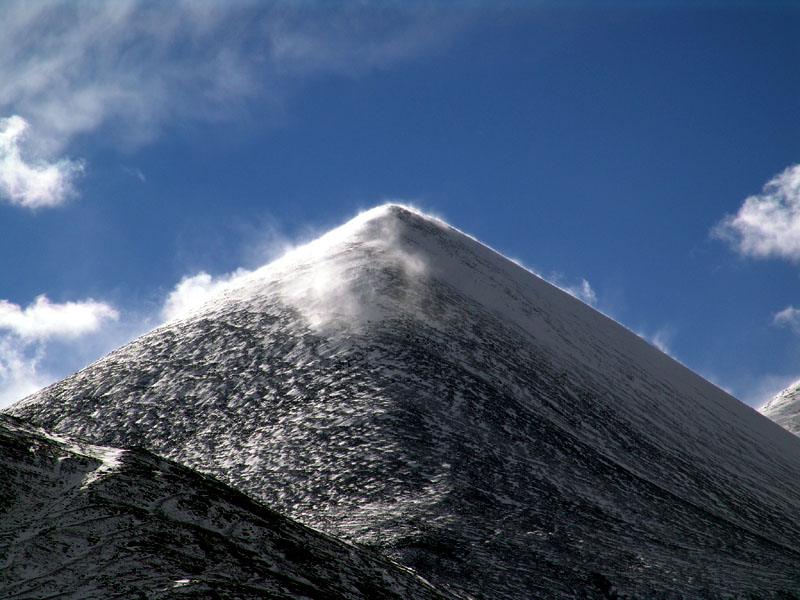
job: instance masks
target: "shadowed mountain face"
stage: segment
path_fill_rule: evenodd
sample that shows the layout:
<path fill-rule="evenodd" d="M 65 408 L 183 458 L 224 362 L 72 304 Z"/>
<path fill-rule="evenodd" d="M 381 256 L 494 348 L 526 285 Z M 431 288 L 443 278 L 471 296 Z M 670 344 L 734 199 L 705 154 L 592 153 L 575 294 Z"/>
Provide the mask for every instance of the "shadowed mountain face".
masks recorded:
<path fill-rule="evenodd" d="M 786 429 L 796 435 L 800 435 L 800 380 L 779 393 L 765 405 L 759 409 L 761 413 Z"/>
<path fill-rule="evenodd" d="M 73 439 L 49 435 L 7 415 L 0 415 L 0 581 L 0 598 L 273 598 L 356 599 L 371 600 L 375 598 L 453 600 L 455 596 L 434 587 L 369 550 L 358 548 L 302 526 L 210 478 L 142 450 L 127 450 L 84 444 Z"/>
<path fill-rule="evenodd" d="M 369 544 L 424 575 L 493 598 L 659 598 L 800 598 L 800 441 L 612 321 L 442 222 L 395 205 L 371 210 L 337 230 L 241 280 L 193 314 L 167 324 L 8 410 L 35 423 L 113 446 L 140 445 L 215 476 L 292 517 L 343 538 Z"/>

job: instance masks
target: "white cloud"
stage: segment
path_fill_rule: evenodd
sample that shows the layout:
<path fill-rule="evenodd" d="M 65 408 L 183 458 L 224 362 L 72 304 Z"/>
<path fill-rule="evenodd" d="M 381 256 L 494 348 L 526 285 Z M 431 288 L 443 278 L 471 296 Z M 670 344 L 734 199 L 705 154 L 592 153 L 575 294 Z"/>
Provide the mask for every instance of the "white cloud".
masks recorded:
<path fill-rule="evenodd" d="M 168 295 L 161 312 L 161 316 L 164 321 L 185 316 L 194 309 L 199 307 L 216 294 L 236 283 L 251 273 L 244 269 L 239 269 L 233 273 L 214 277 L 205 272 L 201 272 L 193 276 L 185 276 Z"/>
<path fill-rule="evenodd" d="M 791 328 L 796 333 L 800 336 L 800 309 L 794 307 L 790 305 L 781 311 L 777 312 L 773 317 L 773 324 L 779 326 L 786 326 Z"/>
<path fill-rule="evenodd" d="M 0 409 L 34 392 L 52 381 L 47 375 L 40 372 L 38 367 L 41 357 L 41 349 L 32 347 L 18 339 L 7 336 L 0 338 Z"/>
<path fill-rule="evenodd" d="M 91 334 L 100 334 L 105 324 L 118 319 L 118 312 L 108 304 L 91 300 L 77 302 L 53 303 L 43 295 L 25 308 L 5 300 L 0 300 L 0 408 L 24 397 L 67 373 L 60 369 L 52 370 L 54 362 L 68 371 L 81 364 L 73 364 L 72 358 L 81 359 L 84 348 L 77 348 L 78 340 L 82 342 Z M 111 349 L 109 345 L 100 343 L 102 353 Z"/>
<path fill-rule="evenodd" d="M 0 119 L 0 196 L 18 205 L 33 209 L 57 205 L 61 203 L 73 193 L 73 180 L 83 169 L 83 164 L 64 159 L 55 162 L 37 161 L 27 161 L 22 157 L 21 144 L 29 124 L 17 114 L 9 118 Z"/>
<path fill-rule="evenodd" d="M 727 215 L 712 231 L 712 235 L 728 242 L 741 254 L 758 258 L 778 257 L 800 262 L 800 163 L 786 169 L 767 183 L 760 194 L 748 197 L 735 215 Z"/>
<path fill-rule="evenodd" d="M 444 45 L 472 19 L 471 10 L 396 4 L 341 3 L 334 5 L 246 0 L 236 2 L 124 0 L 112 2 L 41 0 L 9 0 L 0 4 L 0 115 L 19 115 L 31 124 L 30 150 L 43 158 L 58 156 L 74 137 L 106 127 L 104 140 L 135 146 L 151 141 L 165 126 L 181 127 L 189 120 L 236 122 L 255 99 L 270 108 L 259 119 L 279 118 L 284 103 L 295 89 L 311 78 L 334 75 L 353 77 L 425 54 Z M 76 163 L 55 161 L 63 170 Z"/>
<path fill-rule="evenodd" d="M 43 339 L 56 337 L 73 338 L 98 330 L 105 319 L 117 320 L 118 312 L 107 304 L 89 299 L 81 302 L 52 303 L 46 296 L 41 295 L 30 305 L 24 309 L 18 305 L 5 300 L 0 300 L 0 329 L 25 339 Z"/>

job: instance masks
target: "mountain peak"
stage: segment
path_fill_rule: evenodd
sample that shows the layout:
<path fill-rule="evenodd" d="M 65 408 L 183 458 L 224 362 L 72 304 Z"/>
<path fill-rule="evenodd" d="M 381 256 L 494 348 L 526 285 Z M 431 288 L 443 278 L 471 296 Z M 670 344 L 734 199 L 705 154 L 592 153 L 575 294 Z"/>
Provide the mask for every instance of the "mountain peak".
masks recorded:
<path fill-rule="evenodd" d="M 508 599 L 606 597 L 613 584 L 621 597 L 723 597 L 751 593 L 768 598 L 800 591 L 794 576 L 800 555 L 800 519 L 796 483 L 800 475 L 800 441 L 608 318 L 456 229 L 405 206 L 379 206 L 240 280 L 190 316 L 168 323 L 7 410 L 38 425 L 112 447 L 142 446 L 217 477 L 309 526 L 377 548 L 421 574 L 482 596 Z"/>
<path fill-rule="evenodd" d="M 337 244 L 375 243 L 379 242 L 390 243 L 394 241 L 408 229 L 418 229 L 427 224 L 428 226 L 449 227 L 443 222 L 412 207 L 396 203 L 386 203 L 361 212 L 341 226 L 335 228 L 307 244 L 289 252 L 288 256 L 302 255 L 306 253 L 317 254 Z"/>
<path fill-rule="evenodd" d="M 423 241 L 433 231 L 445 231 L 445 224 L 409 207 L 396 204 L 386 204 L 363 212 L 343 225 L 296 249 L 255 272 L 239 290 L 247 296 L 248 291 L 258 294 L 278 293 L 280 301 L 287 303 L 303 316 L 309 325 L 317 329 L 335 324 L 348 325 L 383 319 L 401 307 L 389 301 L 390 287 L 397 291 L 398 287 L 425 276 L 431 259 L 431 246 Z"/>

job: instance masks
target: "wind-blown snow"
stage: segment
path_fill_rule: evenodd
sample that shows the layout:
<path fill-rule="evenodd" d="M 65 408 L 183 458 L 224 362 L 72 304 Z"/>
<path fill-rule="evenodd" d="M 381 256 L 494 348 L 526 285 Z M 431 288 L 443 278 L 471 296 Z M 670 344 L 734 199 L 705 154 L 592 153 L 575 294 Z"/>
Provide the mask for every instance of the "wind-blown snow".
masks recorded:
<path fill-rule="evenodd" d="M 800 563 L 800 441 L 621 326 L 450 226 L 404 207 L 390 205 L 371 210 L 333 232 L 236 282 L 185 318 L 168 323 L 70 377 L 12 407 L 8 411 L 54 429 L 115 446 L 142 445 L 215 476 L 316 528 L 375 547 L 420 573 L 485 596 L 510 599 L 614 597 L 671 598 L 775 597 L 800 592 L 796 566 Z"/>

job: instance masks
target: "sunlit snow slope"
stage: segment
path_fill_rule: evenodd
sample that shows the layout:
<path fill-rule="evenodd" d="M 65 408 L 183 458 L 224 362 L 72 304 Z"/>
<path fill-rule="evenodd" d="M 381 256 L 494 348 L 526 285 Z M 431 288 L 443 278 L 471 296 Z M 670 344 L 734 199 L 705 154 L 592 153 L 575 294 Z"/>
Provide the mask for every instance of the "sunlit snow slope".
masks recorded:
<path fill-rule="evenodd" d="M 794 434 L 800 435 L 800 380 L 793 384 L 778 394 L 766 404 L 760 408 L 760 412 Z"/>
<path fill-rule="evenodd" d="M 742 598 L 800 598 L 800 440 L 680 365 L 616 323 L 446 224 L 403 207 L 383 206 L 363 214 L 330 234 L 245 278 L 188 317 L 167 324 L 8 410 L 56 431 L 80 434 L 98 443 L 121 446 L 138 444 L 214 475 L 300 521 L 343 537 L 372 545 L 422 574 L 492 598 Z"/>
<path fill-rule="evenodd" d="M 201 598 L 350 599 L 373 600 L 377 598 L 443 600 L 456 597 L 433 588 L 421 579 L 369 551 L 353 547 L 287 519 L 214 480 L 142 450 L 125 450 L 89 445 L 73 439 L 50 435 L 4 414 L 0 417 L 0 598 Z"/>

